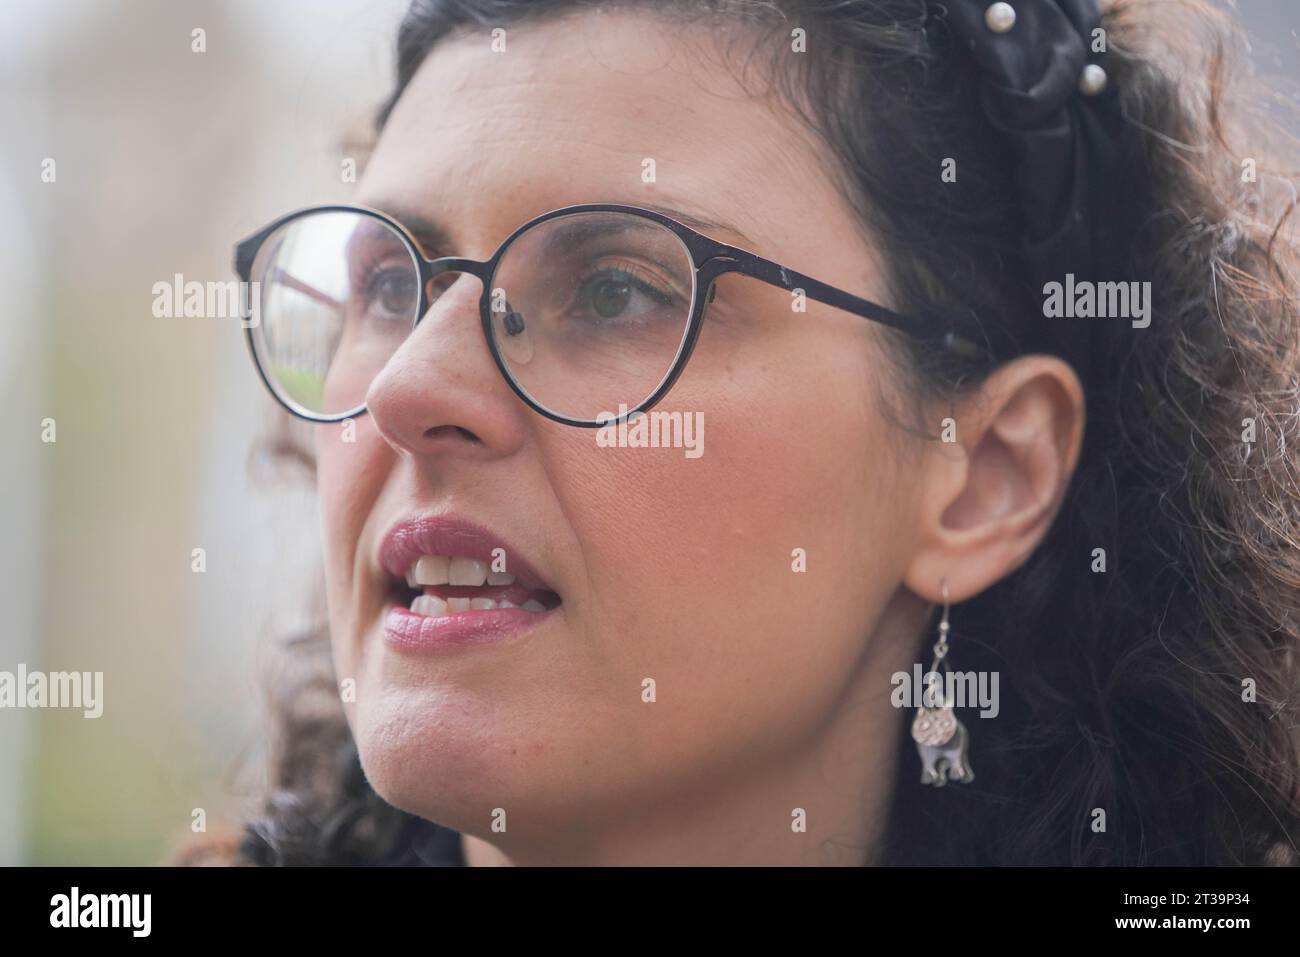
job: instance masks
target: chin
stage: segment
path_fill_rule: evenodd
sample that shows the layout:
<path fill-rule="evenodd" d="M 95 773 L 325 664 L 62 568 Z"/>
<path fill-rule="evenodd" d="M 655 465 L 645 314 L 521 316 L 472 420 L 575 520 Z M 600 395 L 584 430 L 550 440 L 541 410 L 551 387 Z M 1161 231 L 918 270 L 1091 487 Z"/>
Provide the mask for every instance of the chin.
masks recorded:
<path fill-rule="evenodd" d="M 370 785 L 384 801 L 402 810 L 469 833 L 487 831 L 494 807 L 519 807 L 532 800 L 526 782 L 532 778 L 528 766 L 507 748 L 493 742 L 512 739 L 480 724 L 476 728 L 460 708 L 461 722 L 443 713 L 429 689 L 378 690 L 369 698 L 360 692 L 350 723 L 363 770 Z"/>

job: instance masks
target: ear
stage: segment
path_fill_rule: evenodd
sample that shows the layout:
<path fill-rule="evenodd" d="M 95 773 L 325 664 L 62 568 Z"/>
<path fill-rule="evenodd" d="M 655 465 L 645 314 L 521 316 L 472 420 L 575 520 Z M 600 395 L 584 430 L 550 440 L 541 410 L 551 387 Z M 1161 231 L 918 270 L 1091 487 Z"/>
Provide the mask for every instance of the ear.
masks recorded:
<path fill-rule="evenodd" d="M 932 441 L 920 463 L 922 484 L 917 545 L 903 580 L 908 589 L 930 602 L 941 602 L 944 579 L 953 604 L 980 593 L 1021 566 L 1044 538 L 1059 509 L 1080 455 L 1085 419 L 1084 391 L 1074 370 L 1062 360 L 1047 356 L 1029 356 L 1012 361 L 994 372 L 974 393 L 962 399 L 956 409 L 938 413 L 935 423 L 950 415 L 956 424 L 952 442 Z"/>

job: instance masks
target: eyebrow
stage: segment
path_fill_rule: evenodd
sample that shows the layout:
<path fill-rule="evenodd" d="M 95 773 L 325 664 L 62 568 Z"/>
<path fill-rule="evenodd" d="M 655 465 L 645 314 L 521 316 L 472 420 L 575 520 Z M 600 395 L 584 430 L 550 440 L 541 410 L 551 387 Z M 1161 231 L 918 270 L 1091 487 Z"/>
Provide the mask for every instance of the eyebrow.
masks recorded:
<path fill-rule="evenodd" d="M 410 211 L 404 211 L 399 204 L 377 204 L 372 207 L 390 216 L 407 229 L 419 243 L 424 253 L 434 252 L 439 255 L 448 255 L 452 244 L 449 228 L 432 218 Z M 736 227 L 719 219 L 710 219 L 670 206 L 659 204 L 620 202 L 621 205 L 634 206 L 656 212 L 669 217 L 706 235 L 717 232 L 727 233 L 740 240 L 740 244 L 750 250 L 754 250 L 756 243 Z"/>

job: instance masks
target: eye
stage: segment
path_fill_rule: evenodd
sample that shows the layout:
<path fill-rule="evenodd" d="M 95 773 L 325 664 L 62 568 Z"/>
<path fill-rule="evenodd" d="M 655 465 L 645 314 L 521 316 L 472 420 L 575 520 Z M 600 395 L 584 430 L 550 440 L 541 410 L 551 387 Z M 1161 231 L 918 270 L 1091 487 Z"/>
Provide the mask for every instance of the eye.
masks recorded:
<path fill-rule="evenodd" d="M 391 317 L 407 318 L 414 315 L 418 301 L 418 284 L 409 269 L 397 268 L 379 269 L 371 274 L 366 286 L 366 303 L 377 304 L 383 313 Z"/>
<path fill-rule="evenodd" d="M 655 310 L 672 306 L 676 296 L 629 267 L 613 267 L 595 271 L 579 283 L 577 295 L 578 306 L 588 308 L 598 318 L 606 321 L 622 318 L 637 318 Z"/>

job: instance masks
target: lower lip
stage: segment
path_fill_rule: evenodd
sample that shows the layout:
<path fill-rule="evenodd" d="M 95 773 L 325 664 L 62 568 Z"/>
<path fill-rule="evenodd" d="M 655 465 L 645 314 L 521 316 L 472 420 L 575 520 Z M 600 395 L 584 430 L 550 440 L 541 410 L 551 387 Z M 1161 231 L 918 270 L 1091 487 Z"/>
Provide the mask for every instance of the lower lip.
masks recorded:
<path fill-rule="evenodd" d="M 391 606 L 387 612 L 384 624 L 384 637 L 389 646 L 399 651 L 423 653 L 455 650 L 471 646 L 498 642 L 523 635 L 549 619 L 556 609 L 539 612 L 532 612 L 517 608 L 454 612 L 435 617 L 418 615 L 403 606 Z"/>

